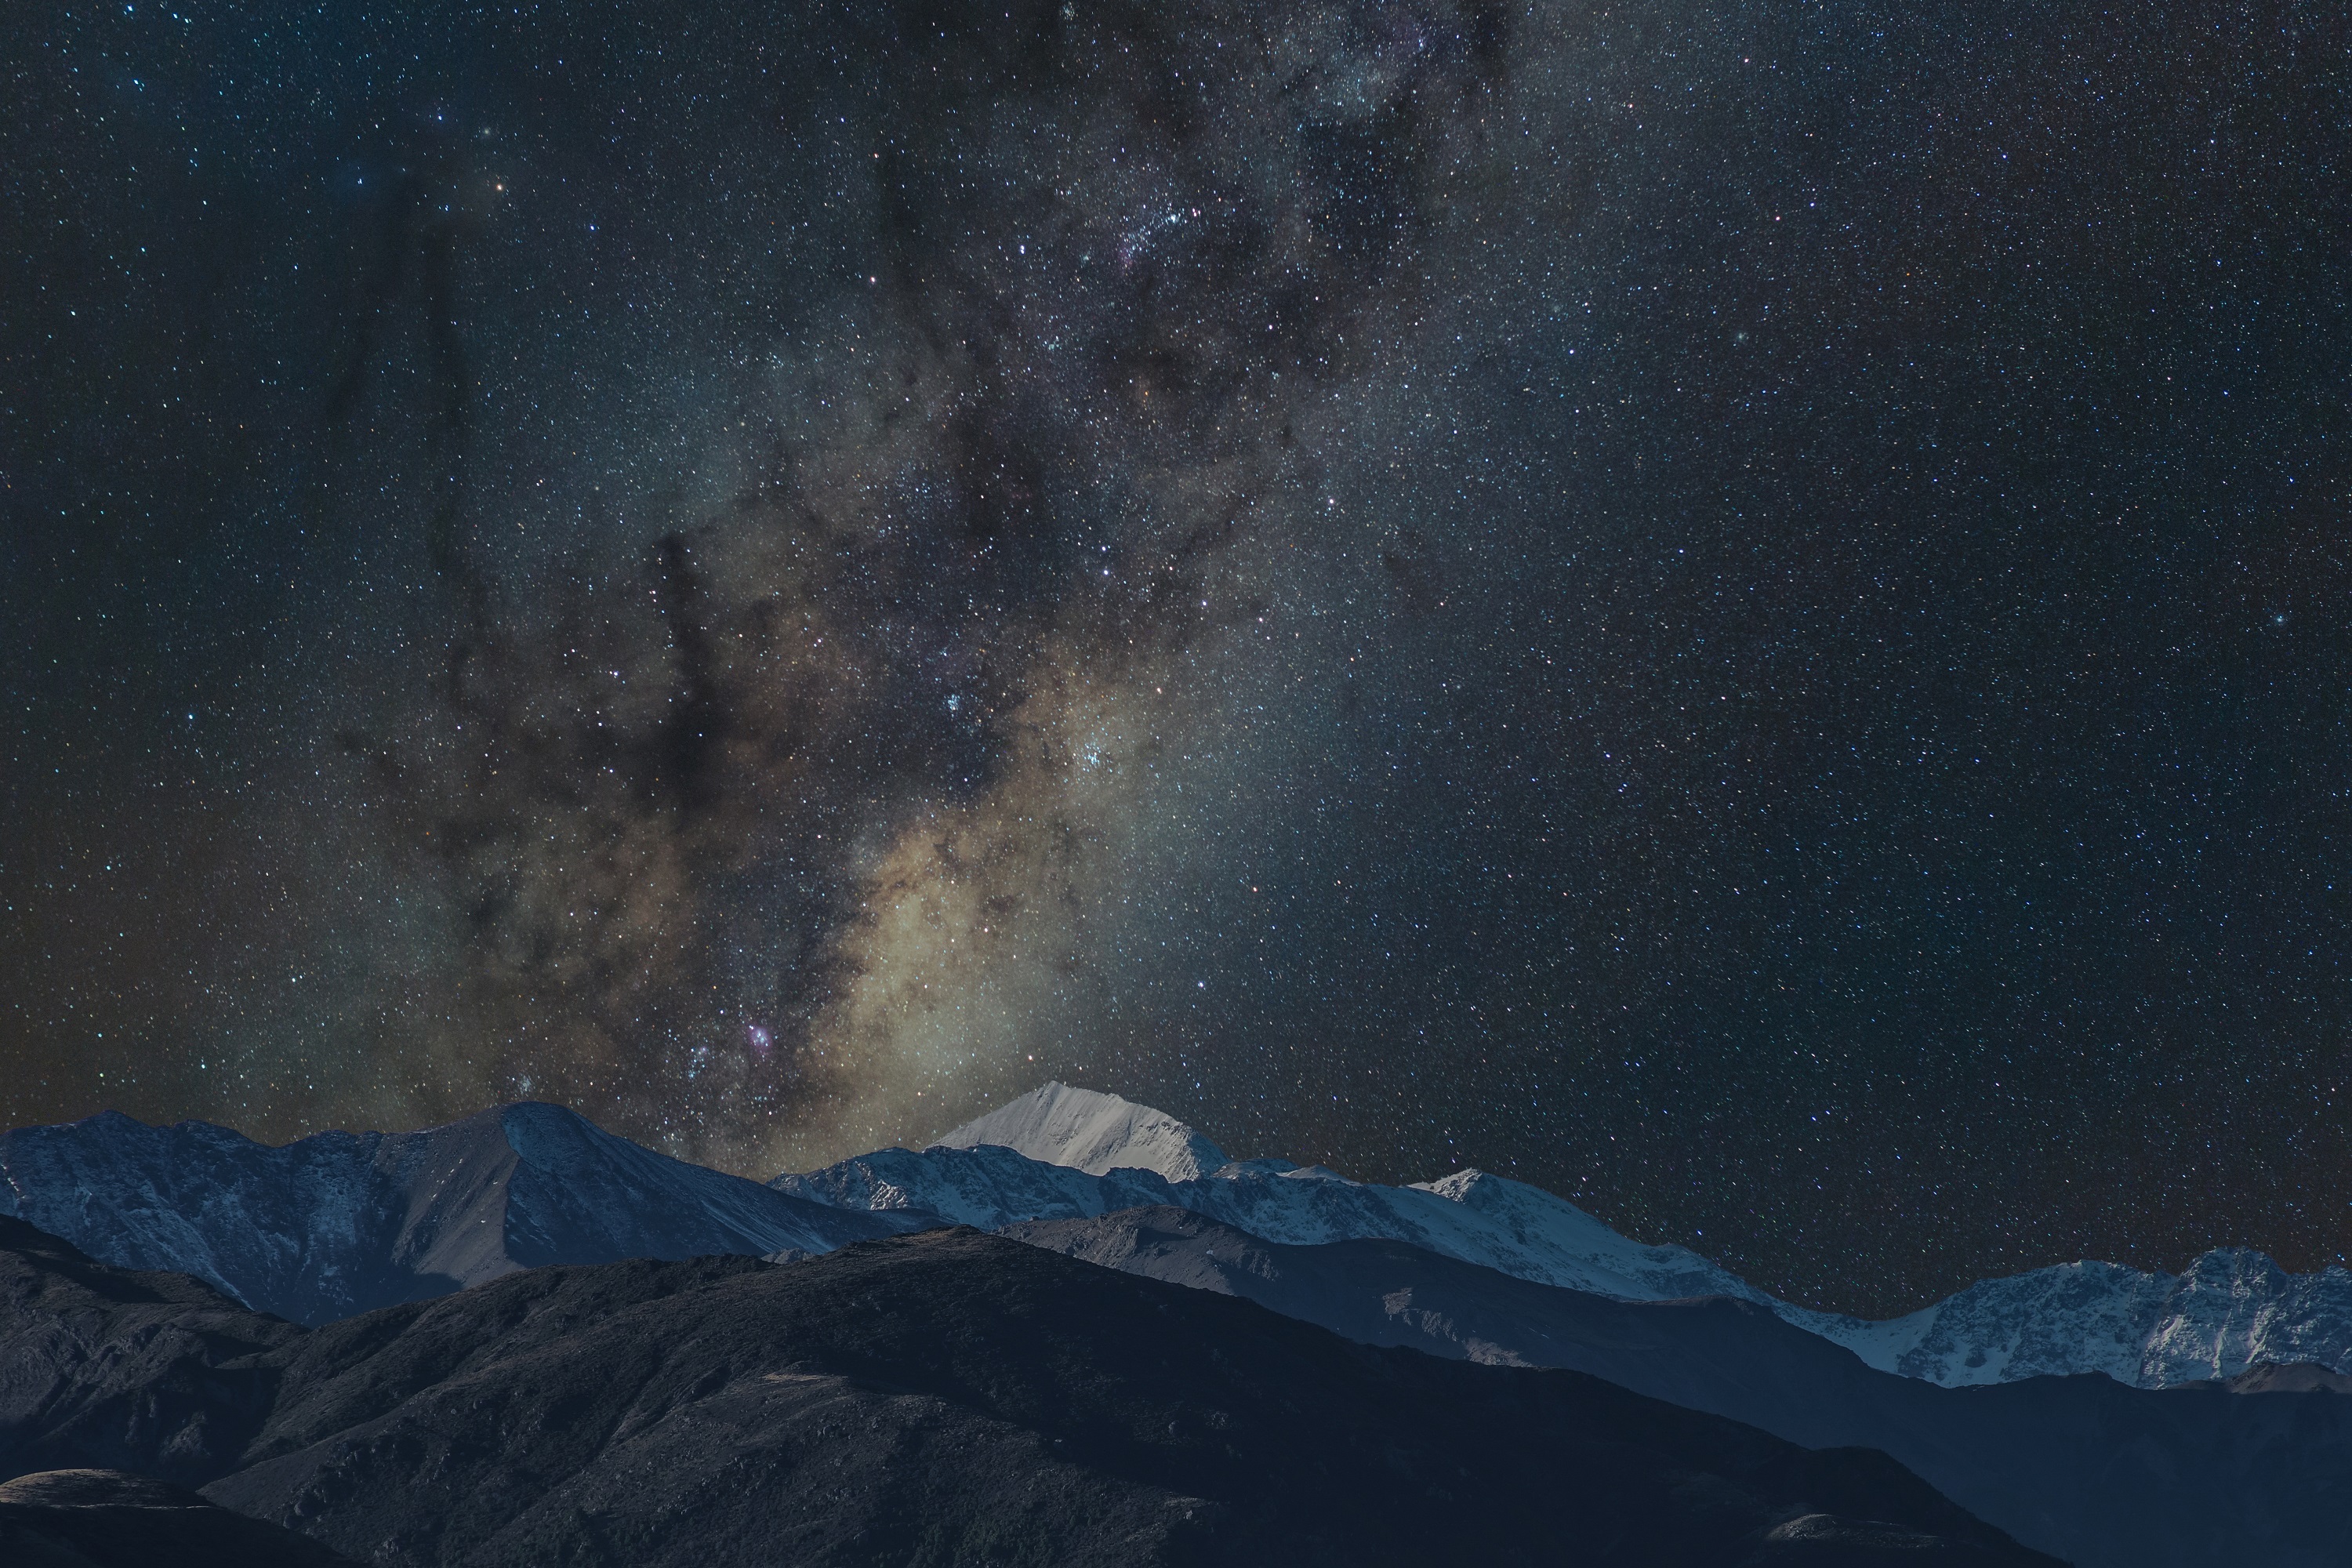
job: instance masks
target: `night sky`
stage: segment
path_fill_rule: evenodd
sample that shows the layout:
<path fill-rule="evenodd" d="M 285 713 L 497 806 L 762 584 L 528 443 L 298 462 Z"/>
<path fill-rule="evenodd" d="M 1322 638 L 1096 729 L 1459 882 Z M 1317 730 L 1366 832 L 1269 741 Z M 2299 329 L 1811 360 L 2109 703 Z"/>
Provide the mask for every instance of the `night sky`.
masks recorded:
<path fill-rule="evenodd" d="M 1397 1181 L 1475 1164 L 1553 1187 L 1642 1238 L 1680 1240 L 1808 1303 L 1892 1313 L 1984 1275 L 2091 1255 L 2154 1267 L 2242 1243 L 2307 1269 L 2352 1251 L 2352 26 L 2339 4 L 1050 0 L 415 5 L 23 0 L 0 23 L 0 1126 L 121 1110 L 288 1138 L 329 1126 L 415 1127 L 520 1097 L 559 1100 L 665 1151 L 760 1176 L 934 1132 L 1052 1076 L 1160 1105 L 1227 1145 Z"/>

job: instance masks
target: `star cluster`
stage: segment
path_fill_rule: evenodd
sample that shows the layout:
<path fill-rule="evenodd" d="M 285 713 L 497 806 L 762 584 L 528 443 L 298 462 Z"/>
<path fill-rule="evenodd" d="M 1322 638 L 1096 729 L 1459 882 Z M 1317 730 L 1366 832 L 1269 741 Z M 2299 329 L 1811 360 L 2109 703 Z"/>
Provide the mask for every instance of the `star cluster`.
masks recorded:
<path fill-rule="evenodd" d="M 1685 1242 L 1803 1300 L 1892 1312 L 1980 1275 L 2089 1254 L 2154 1266 L 2237 1241 L 2306 1268 L 2342 1256 L 2352 1197 L 2344 1130 L 2348 561 L 2352 111 L 2342 22 L 2322 5 L 1224 4 L 331 6 L 243 3 L 19 6 L 6 16 L 0 425 L 8 738 L 0 866 L 0 1119 L 205 1115 L 263 1135 L 454 1117 L 501 1098 L 555 1098 L 672 1152 L 761 1174 L 930 1132 L 1051 1076 L 1160 1104 L 1227 1144 L 1393 1181 L 1474 1163 L 1554 1187 L 1635 1235 Z"/>

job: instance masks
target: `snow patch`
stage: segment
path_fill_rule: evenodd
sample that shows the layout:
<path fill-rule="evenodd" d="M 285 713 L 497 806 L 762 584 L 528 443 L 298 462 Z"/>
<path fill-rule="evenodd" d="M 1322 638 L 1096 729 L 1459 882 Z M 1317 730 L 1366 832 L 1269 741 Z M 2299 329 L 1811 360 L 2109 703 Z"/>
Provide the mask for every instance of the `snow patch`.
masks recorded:
<path fill-rule="evenodd" d="M 933 1145 L 961 1150 L 990 1145 L 1009 1148 L 1031 1159 L 1101 1176 L 1116 1169 L 1147 1169 L 1172 1181 L 1194 1180 L 1228 1163 L 1226 1156 L 1214 1143 L 1169 1114 L 1111 1095 L 1052 1082 L 940 1137 Z"/>

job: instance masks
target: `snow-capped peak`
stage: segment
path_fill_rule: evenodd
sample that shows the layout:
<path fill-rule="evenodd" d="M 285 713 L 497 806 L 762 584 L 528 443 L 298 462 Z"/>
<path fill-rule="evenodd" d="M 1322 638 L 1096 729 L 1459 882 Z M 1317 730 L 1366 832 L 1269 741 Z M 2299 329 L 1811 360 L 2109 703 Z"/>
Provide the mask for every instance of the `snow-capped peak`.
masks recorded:
<path fill-rule="evenodd" d="M 1173 1182 L 1194 1180 L 1211 1174 L 1229 1163 L 1223 1151 L 1191 1127 L 1161 1111 L 1118 1096 L 1051 1082 L 940 1137 L 932 1145 L 963 1150 L 987 1145 L 1008 1147 L 1031 1159 L 1101 1176 L 1115 1169 L 1148 1169 Z"/>
<path fill-rule="evenodd" d="M 1272 1240 L 1300 1245 L 1366 1237 L 1395 1240 L 1539 1281 L 1631 1299 L 1652 1300 L 1716 1294 L 1769 1300 L 1737 1277 L 1681 1247 L 1635 1244 L 1567 1201 L 1528 1184 L 1469 1169 L 1422 1186 L 1394 1187 L 1354 1180 L 1327 1168 L 1272 1160 L 1230 1161 L 1214 1144 L 1172 1116 L 1123 1099 L 1052 1082 L 948 1134 L 922 1152 L 883 1151 L 818 1172 L 779 1176 L 771 1185 L 795 1195 L 856 1207 L 927 1212 L 991 1229 L 1019 1221 L 1093 1215 L 1139 1205 L 1172 1203 Z"/>
<path fill-rule="evenodd" d="M 109 1111 L 79 1122 L 0 1132 L 0 1213 L 27 1221 L 115 1267 L 188 1271 L 256 1308 L 310 1323 L 436 1294 L 541 1264 L 601 1262 L 625 1258 L 814 1251 L 924 1224 L 892 1215 L 854 1215 L 640 1147 L 562 1106 L 530 1102 L 499 1106 L 448 1125 L 404 1133 L 328 1131 L 276 1148 L 201 1121 L 155 1128 Z"/>

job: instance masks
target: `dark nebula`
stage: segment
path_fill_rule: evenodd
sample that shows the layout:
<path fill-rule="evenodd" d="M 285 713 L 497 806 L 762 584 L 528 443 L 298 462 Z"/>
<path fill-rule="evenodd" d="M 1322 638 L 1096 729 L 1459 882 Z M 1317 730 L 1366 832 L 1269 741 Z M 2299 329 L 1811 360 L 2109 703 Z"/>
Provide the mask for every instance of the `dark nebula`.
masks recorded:
<path fill-rule="evenodd" d="M 2234 1241 L 2305 1269 L 2342 1258 L 2352 1218 L 2344 844 L 2352 840 L 2352 24 L 2332 5 L 1215 4 L 39 4 L 0 16 L 0 605 L 8 722 L 0 885 L 0 1121 L 201 1115 L 265 1136 L 450 1119 L 504 1098 L 555 1099 L 669 1152 L 761 1175 L 931 1132 L 1052 1076 L 1160 1104 L 1232 1147 L 1413 1180 L 1470 1163 L 1551 1186 L 1643 1237 L 1681 1240 L 1809 1302 L 1892 1312 L 1976 1277 L 2088 1254 L 2153 1266 Z"/>

